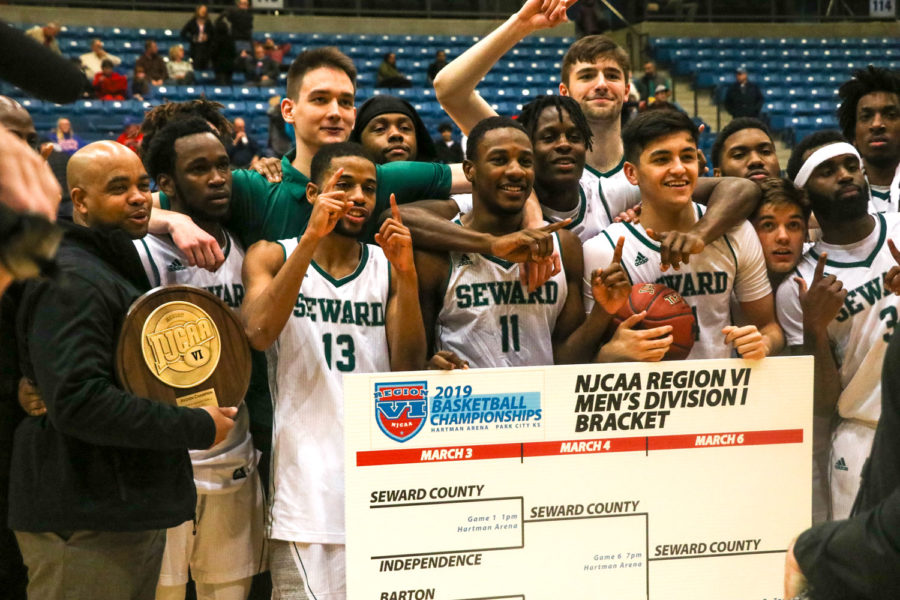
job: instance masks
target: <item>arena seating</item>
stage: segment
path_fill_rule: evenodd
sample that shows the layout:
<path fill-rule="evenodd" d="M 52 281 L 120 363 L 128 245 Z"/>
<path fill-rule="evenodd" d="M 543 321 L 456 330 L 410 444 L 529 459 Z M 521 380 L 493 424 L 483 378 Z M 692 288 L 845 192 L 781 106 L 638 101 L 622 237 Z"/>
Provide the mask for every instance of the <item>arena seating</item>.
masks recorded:
<path fill-rule="evenodd" d="M 771 127 L 789 144 L 818 129 L 837 127 L 835 113 L 838 103 L 837 88 L 851 76 L 853 70 L 872 64 L 893 69 L 900 69 L 900 38 L 718 38 L 704 37 L 700 38 L 656 38 L 651 41 L 654 56 L 658 62 L 669 66 L 676 76 L 690 76 L 695 89 L 713 89 L 715 101 L 720 104 L 738 66 L 746 68 L 750 80 L 759 85 L 765 97 L 763 112 Z"/>
<path fill-rule="evenodd" d="M 405 98 L 416 107 L 431 132 L 436 136 L 438 123 L 449 120 L 434 97 L 434 90 L 425 76 L 437 50 L 443 49 L 452 60 L 480 38 L 472 36 L 321 34 L 255 31 L 254 38 L 271 37 L 276 44 L 292 44 L 284 59 L 285 65 L 307 48 L 334 44 L 351 57 L 359 70 L 357 98 L 366 98 L 380 94 L 390 94 Z M 281 85 L 269 87 L 245 86 L 240 75 L 236 74 L 231 86 L 216 86 L 212 71 L 197 72 L 197 83 L 187 86 L 158 86 L 143 101 L 131 100 L 112 102 L 82 100 L 72 105 L 61 106 L 30 99 L 11 86 L 0 84 L 0 93 L 15 97 L 29 109 L 39 131 L 50 130 L 61 115 L 70 118 L 77 133 L 88 141 L 119 135 L 125 116 L 140 118 L 148 108 L 165 100 L 182 100 L 202 96 L 222 102 L 229 118 L 244 116 L 251 134 L 263 146 L 267 139 L 269 98 L 283 96 L 286 73 L 281 73 Z M 529 97 L 558 92 L 560 61 L 573 38 L 557 37 L 535 37 L 527 39 L 509 53 L 481 84 L 478 91 L 502 114 L 515 114 Z M 74 57 L 89 52 L 92 38 L 102 38 L 106 51 L 123 59 L 119 71 L 131 77 L 135 62 L 144 50 L 144 40 L 151 39 L 157 42 L 160 55 L 167 57 L 170 46 L 182 43 L 177 30 L 133 28 L 66 26 L 59 37 L 64 54 Z M 412 80 L 412 88 L 395 89 L 374 88 L 377 70 L 387 52 L 396 53 L 398 68 Z"/>

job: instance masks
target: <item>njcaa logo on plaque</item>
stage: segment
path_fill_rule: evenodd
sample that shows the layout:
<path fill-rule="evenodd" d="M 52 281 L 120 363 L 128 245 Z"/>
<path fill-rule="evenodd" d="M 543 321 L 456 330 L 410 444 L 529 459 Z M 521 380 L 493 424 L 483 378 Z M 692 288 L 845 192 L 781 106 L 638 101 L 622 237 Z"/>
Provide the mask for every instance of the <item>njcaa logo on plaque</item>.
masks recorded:
<path fill-rule="evenodd" d="M 218 329 L 208 314 L 196 305 L 182 301 L 175 301 L 161 305 L 151 313 L 145 322 L 141 333 L 143 356 L 146 364 L 157 379 L 170 386 L 178 388 L 192 388 L 202 383 L 212 375 L 218 364 L 221 353 L 221 341 Z"/>
<path fill-rule="evenodd" d="M 376 419 L 380 429 L 390 438 L 399 442 L 407 441 L 416 435 L 423 427 L 426 421 L 428 409 L 427 402 L 427 382 L 423 381 L 397 383 L 375 383 L 375 389 Z"/>

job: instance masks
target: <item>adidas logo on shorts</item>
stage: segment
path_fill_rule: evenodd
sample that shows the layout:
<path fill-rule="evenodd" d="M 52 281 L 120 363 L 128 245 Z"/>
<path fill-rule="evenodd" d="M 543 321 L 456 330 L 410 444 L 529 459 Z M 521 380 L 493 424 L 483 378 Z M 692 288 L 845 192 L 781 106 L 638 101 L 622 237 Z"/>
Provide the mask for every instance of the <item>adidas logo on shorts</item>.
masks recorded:
<path fill-rule="evenodd" d="M 463 254 L 460 258 L 458 264 L 459 267 L 470 265 L 474 264 L 467 254 Z"/>
<path fill-rule="evenodd" d="M 649 259 L 641 253 L 639 251 L 635 259 L 634 264 L 636 266 L 640 266 L 648 262 Z"/>
<path fill-rule="evenodd" d="M 172 261 L 172 263 L 168 265 L 167 270 L 170 272 L 174 272 L 184 270 L 187 268 L 177 258 Z"/>
<path fill-rule="evenodd" d="M 847 471 L 849 470 L 843 457 L 841 457 L 835 462 L 834 467 L 836 470 Z"/>

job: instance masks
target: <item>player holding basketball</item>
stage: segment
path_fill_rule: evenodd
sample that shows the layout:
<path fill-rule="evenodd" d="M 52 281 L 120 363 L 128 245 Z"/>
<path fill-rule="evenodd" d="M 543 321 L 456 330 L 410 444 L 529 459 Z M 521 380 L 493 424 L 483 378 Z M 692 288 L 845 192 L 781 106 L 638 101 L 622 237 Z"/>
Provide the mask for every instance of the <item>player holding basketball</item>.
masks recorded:
<path fill-rule="evenodd" d="M 248 408 L 242 403 L 234 427 L 224 441 L 208 450 L 194 450 L 190 452 L 198 498 L 195 518 L 169 529 L 156 600 L 180 600 L 184 599 L 189 569 L 200 600 L 244 600 L 249 592 L 252 576 L 259 572 L 263 559 L 264 518 L 262 492 L 257 471 L 257 455 L 250 438 Z M 240 310 L 244 295 L 241 274 L 244 250 L 222 224 L 229 212 L 231 173 L 227 150 L 205 119 L 195 117 L 170 123 L 156 134 L 143 157 L 149 173 L 167 195 L 175 212 L 187 215 L 218 240 L 226 261 L 214 272 L 186 265 L 187 260 L 169 237 L 150 234 L 134 242 L 152 286 L 181 284 L 202 287 L 215 294 L 236 311 Z"/>
<path fill-rule="evenodd" d="M 826 471 L 830 481 L 832 519 L 848 517 L 860 483 L 860 474 L 870 450 L 881 407 L 880 375 L 887 345 L 898 319 L 900 284 L 900 254 L 892 242 L 900 237 L 900 214 L 868 214 L 869 195 L 859 152 L 836 131 L 822 131 L 807 136 L 794 148 L 787 169 L 796 186 L 806 190 L 823 236 L 803 257 L 797 267 L 799 277 L 787 280 L 778 288 L 778 317 L 783 326 L 789 344 L 815 356 L 815 416 L 827 422 L 834 418 L 835 408 L 841 419 L 831 438 L 831 455 Z"/>
<path fill-rule="evenodd" d="M 581 250 L 579 240 L 569 231 L 552 231 L 563 226 L 563 221 L 547 229 L 540 244 L 551 244 L 562 257 L 563 270 L 530 294 L 519 282 L 519 266 L 491 255 L 472 252 L 436 253 L 416 250 L 416 264 L 420 279 L 421 305 L 430 346 L 437 350 L 451 351 L 474 367 L 524 366 L 582 362 L 590 360 L 609 322 L 609 315 L 597 307 L 586 320 L 580 296 Z M 473 187 L 473 210 L 456 221 L 458 227 L 497 236 L 520 230 L 524 216 L 523 209 L 534 182 L 534 155 L 528 136 L 520 124 L 504 117 L 491 117 L 476 125 L 469 136 L 465 172 Z M 616 293 L 629 289 L 622 274 L 610 271 L 608 285 Z"/>
<path fill-rule="evenodd" d="M 345 598 L 343 487 L 343 374 L 419 369 L 424 365 L 425 347 L 411 239 L 392 200 L 395 217 L 384 222 L 375 238 L 381 248 L 358 241 L 376 204 L 376 169 L 360 145 L 347 142 L 323 146 L 312 159 L 307 195 L 313 206 L 308 226 L 299 238 L 253 244 L 243 265 L 246 296 L 242 316 L 253 348 L 269 349 L 270 383 L 275 409 L 271 510 L 270 561 L 274 591 L 281 598 L 307 598 L 307 591 L 318 600 Z"/>
<path fill-rule="evenodd" d="M 775 319 L 772 293 L 758 239 L 751 225 L 744 222 L 708 246 L 679 270 L 669 271 L 662 266 L 655 231 L 686 231 L 703 215 L 703 208 L 691 201 L 691 193 L 698 177 L 697 128 L 687 116 L 677 111 L 660 110 L 642 113 L 627 125 L 623 133 L 626 160 L 624 171 L 630 182 L 640 187 L 643 206 L 641 224 L 615 223 L 585 245 L 585 275 L 584 290 L 587 307 L 593 304 L 591 275 L 595 269 L 604 268 L 612 261 L 617 238 L 625 237 L 621 264 L 632 283 L 645 282 L 662 283 L 680 293 L 687 303 L 696 309 L 697 337 L 688 358 L 728 358 L 734 348 L 744 358 L 759 359 L 779 351 L 783 345 L 783 334 Z M 733 292 L 751 325 L 736 327 L 731 324 L 729 304 Z"/>

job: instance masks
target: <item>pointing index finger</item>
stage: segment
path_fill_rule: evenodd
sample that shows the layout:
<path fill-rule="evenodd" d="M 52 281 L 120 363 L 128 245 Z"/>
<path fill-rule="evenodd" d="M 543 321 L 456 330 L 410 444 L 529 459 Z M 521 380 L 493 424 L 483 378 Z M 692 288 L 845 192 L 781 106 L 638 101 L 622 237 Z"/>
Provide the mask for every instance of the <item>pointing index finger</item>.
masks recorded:
<path fill-rule="evenodd" d="M 395 194 L 391 192 L 390 197 L 390 204 L 392 216 L 394 220 L 401 224 L 402 222 L 401 215 L 396 200 Z"/>
<path fill-rule="evenodd" d="M 617 241 L 612 260 L 613 263 L 621 263 L 622 254 L 625 238 L 624 236 L 620 236 Z"/>
<path fill-rule="evenodd" d="M 900 252 L 897 248 L 894 241 L 892 239 L 888 239 L 888 245 L 892 255 L 895 261 L 900 265 Z"/>
<path fill-rule="evenodd" d="M 327 193 L 333 191 L 337 183 L 340 179 L 344 172 L 343 166 L 335 171 L 333 175 L 331 176 L 322 189 L 322 193 Z"/>
<path fill-rule="evenodd" d="M 824 278 L 824 272 L 825 266 L 827 259 L 827 252 L 822 252 L 819 257 L 815 269 L 813 278 L 813 282 L 817 282 Z"/>
<path fill-rule="evenodd" d="M 572 218 L 567 218 L 567 219 L 549 224 L 542 227 L 538 230 L 547 233 L 552 233 L 561 229 L 567 226 L 572 222 Z"/>

